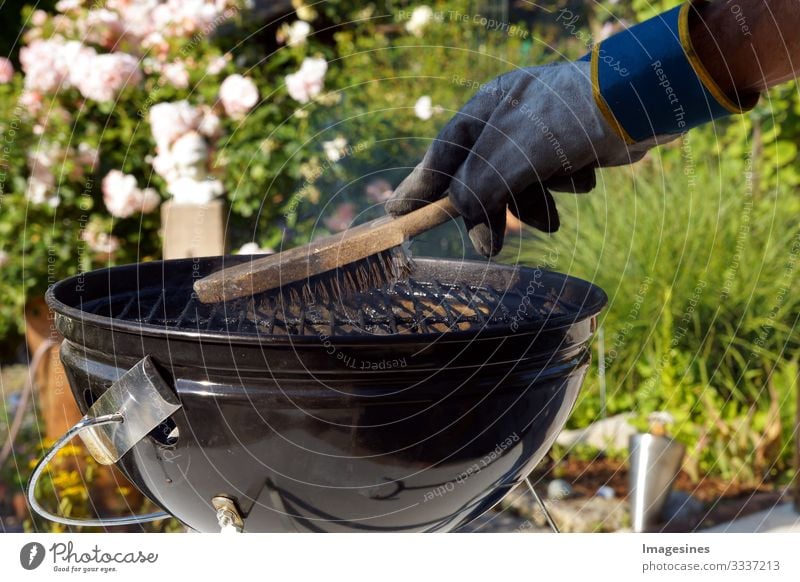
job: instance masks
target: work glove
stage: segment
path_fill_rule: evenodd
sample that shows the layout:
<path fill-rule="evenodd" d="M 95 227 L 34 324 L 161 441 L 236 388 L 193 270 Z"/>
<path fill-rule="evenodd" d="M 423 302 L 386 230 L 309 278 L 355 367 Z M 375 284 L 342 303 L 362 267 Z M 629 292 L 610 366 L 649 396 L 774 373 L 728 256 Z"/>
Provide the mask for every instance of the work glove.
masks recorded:
<path fill-rule="evenodd" d="M 559 217 L 552 192 L 586 193 L 596 185 L 595 169 L 638 162 L 653 146 L 670 141 L 690 128 L 738 110 L 699 70 L 692 48 L 686 46 L 688 35 L 679 33 L 679 28 L 688 26 L 688 3 L 606 40 L 581 61 L 520 69 L 506 73 L 481 86 L 467 104 L 449 121 L 430 146 L 423 159 L 398 186 L 386 205 L 387 212 L 397 217 L 448 195 L 461 215 L 477 252 L 490 257 L 501 251 L 506 225 L 506 209 L 525 223 L 550 234 L 559 228 Z M 454 76 L 451 82 L 472 87 L 471 81 Z"/>

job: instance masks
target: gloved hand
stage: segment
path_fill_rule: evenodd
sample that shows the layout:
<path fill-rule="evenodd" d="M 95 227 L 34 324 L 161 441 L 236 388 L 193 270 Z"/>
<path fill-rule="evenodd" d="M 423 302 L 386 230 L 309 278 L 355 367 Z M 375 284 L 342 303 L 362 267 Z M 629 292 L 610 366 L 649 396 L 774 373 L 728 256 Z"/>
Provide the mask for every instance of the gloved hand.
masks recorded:
<path fill-rule="evenodd" d="M 603 116 L 593 96 L 589 62 L 578 62 L 520 69 L 500 76 L 480 87 L 477 93 L 448 123 L 430 146 L 422 161 L 401 183 L 387 202 L 386 209 L 392 215 L 404 214 L 445 196 L 448 190 L 452 201 L 462 216 L 476 250 L 487 257 L 497 254 L 503 245 L 507 207 L 521 221 L 548 233 L 559 229 L 559 217 L 551 191 L 585 193 L 595 188 L 595 167 L 632 163 L 641 158 L 656 141 L 651 139 L 630 146 Z"/>
<path fill-rule="evenodd" d="M 477 93 L 444 128 L 424 156 L 423 160 L 398 187 L 387 205 L 388 213 L 401 215 L 449 194 L 465 222 L 476 250 L 489 257 L 502 248 L 507 207 L 522 221 L 549 233 L 559 229 L 559 219 L 551 191 L 587 192 L 595 186 L 595 168 L 637 162 L 651 147 L 670 140 L 700 124 L 755 107 L 759 94 L 727 95 L 710 76 L 691 43 L 691 18 L 697 8 L 706 5 L 705 0 L 691 0 L 640 24 L 624 30 L 594 46 L 592 52 L 578 62 L 522 69 L 507 73 L 480 87 Z"/>

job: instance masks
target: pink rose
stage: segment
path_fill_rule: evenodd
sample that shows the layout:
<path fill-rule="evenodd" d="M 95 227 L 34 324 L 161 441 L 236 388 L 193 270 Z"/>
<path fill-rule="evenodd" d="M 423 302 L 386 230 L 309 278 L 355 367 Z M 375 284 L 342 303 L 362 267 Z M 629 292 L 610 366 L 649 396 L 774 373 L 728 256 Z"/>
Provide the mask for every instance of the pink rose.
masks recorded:
<path fill-rule="evenodd" d="M 42 95 L 36 91 L 24 90 L 20 96 L 19 103 L 30 115 L 35 117 L 41 112 L 43 101 Z"/>
<path fill-rule="evenodd" d="M 318 95 L 323 89 L 325 76 L 327 71 L 328 64 L 323 58 L 305 58 L 299 70 L 295 73 L 286 76 L 285 80 L 288 93 L 292 98 L 301 103 L 307 103 Z"/>
<path fill-rule="evenodd" d="M 78 81 L 78 88 L 85 97 L 100 102 L 114 101 L 121 90 L 128 85 L 137 85 L 143 78 L 136 58 L 126 53 L 99 54 L 91 59 L 86 76 Z"/>
<path fill-rule="evenodd" d="M 35 10 L 31 15 L 31 22 L 34 26 L 39 27 L 43 26 L 47 21 L 47 13 L 42 10 Z"/>
<path fill-rule="evenodd" d="M 14 72 L 14 68 L 10 60 L 4 57 L 0 57 L 0 83 L 2 84 L 9 83 L 13 78 Z"/>
<path fill-rule="evenodd" d="M 77 163 L 93 171 L 96 167 L 98 159 L 98 150 L 95 148 L 84 142 L 79 142 L 75 159 Z"/>
<path fill-rule="evenodd" d="M 216 57 L 210 60 L 207 66 L 206 71 L 207 75 L 216 75 L 222 72 L 227 65 L 229 58 L 226 54 L 226 56 L 222 56 Z"/>
<path fill-rule="evenodd" d="M 110 214 L 118 218 L 127 218 L 136 213 L 146 214 L 156 209 L 161 199 L 153 188 L 139 189 L 136 178 L 113 169 L 105 177 L 102 182 L 103 200 Z"/>
<path fill-rule="evenodd" d="M 62 50 L 68 61 L 68 77 L 70 85 L 80 88 L 81 84 L 91 75 L 97 53 L 93 48 L 83 45 L 75 40 L 65 44 Z"/>
<path fill-rule="evenodd" d="M 218 196 L 224 194 L 224 186 L 219 180 L 211 179 L 198 179 L 190 177 L 181 177 L 169 183 L 168 191 L 173 197 L 173 201 L 178 204 L 206 204 Z"/>
<path fill-rule="evenodd" d="M 81 26 L 82 38 L 87 42 L 97 44 L 106 48 L 110 49 L 116 45 L 125 32 L 125 26 L 117 12 L 101 8 L 87 11 L 85 21 L 78 20 L 80 28 Z"/>
<path fill-rule="evenodd" d="M 64 55 L 64 44 L 54 40 L 36 40 L 20 50 L 20 60 L 25 77 L 25 86 L 28 90 L 44 93 L 49 93 L 55 91 L 68 79 L 69 69 L 69 64 Z"/>
<path fill-rule="evenodd" d="M 384 179 L 379 178 L 370 182 L 365 188 L 365 192 L 369 200 L 375 203 L 383 203 L 392 195 L 393 191 L 392 185 Z"/>
<path fill-rule="evenodd" d="M 28 165 L 30 172 L 27 183 L 26 196 L 33 204 L 38 205 L 46 204 L 54 208 L 58 206 L 60 201 L 56 187 L 54 168 L 62 154 L 59 148 L 51 144 L 42 143 L 28 154 Z"/>
<path fill-rule="evenodd" d="M 184 63 L 177 61 L 164 65 L 161 71 L 163 78 L 172 86 L 179 89 L 186 89 L 189 85 L 189 74 Z"/>
<path fill-rule="evenodd" d="M 355 217 L 355 204 L 347 202 L 338 206 L 332 216 L 325 218 L 323 221 L 326 227 L 332 231 L 343 231 L 350 227 L 351 224 Z"/>
<path fill-rule="evenodd" d="M 153 106 L 150 110 L 149 119 L 152 133 L 160 152 L 166 152 L 177 139 L 189 132 L 196 130 L 203 120 L 203 114 L 184 100 L 171 103 L 160 103 Z"/>
<path fill-rule="evenodd" d="M 95 232 L 87 229 L 82 231 L 81 237 L 93 251 L 103 255 L 113 255 L 120 247 L 120 240 L 116 237 L 105 232 Z"/>
<path fill-rule="evenodd" d="M 59 0 L 55 5 L 56 10 L 60 12 L 68 12 L 78 10 L 82 8 L 82 0 Z"/>
<path fill-rule="evenodd" d="M 220 119 L 210 107 L 201 105 L 200 110 L 202 114 L 202 118 L 198 124 L 197 129 L 201 134 L 207 137 L 212 138 L 218 137 L 220 131 L 221 125 Z"/>
<path fill-rule="evenodd" d="M 226 114 L 235 119 L 241 119 L 255 106 L 258 101 L 259 97 L 258 89 L 251 79 L 235 74 L 227 77 L 220 86 L 219 97 Z"/>
<path fill-rule="evenodd" d="M 280 43 L 285 43 L 291 47 L 304 45 L 307 41 L 307 37 L 311 34 L 313 30 L 310 24 L 302 20 L 297 20 L 290 25 L 287 23 L 282 26 L 276 34 L 276 40 Z"/>

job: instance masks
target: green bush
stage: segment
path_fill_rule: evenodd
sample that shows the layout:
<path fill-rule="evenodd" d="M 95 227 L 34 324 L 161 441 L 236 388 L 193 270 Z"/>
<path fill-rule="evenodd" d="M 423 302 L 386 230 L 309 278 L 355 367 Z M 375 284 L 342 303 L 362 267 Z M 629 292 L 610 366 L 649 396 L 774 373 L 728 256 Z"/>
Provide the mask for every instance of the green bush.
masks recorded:
<path fill-rule="evenodd" d="M 673 433 L 690 447 L 687 468 L 695 474 L 715 474 L 751 484 L 785 469 L 791 458 L 795 384 L 800 340 L 797 331 L 800 297 L 792 291 L 800 269 L 800 230 L 797 225 L 800 199 L 787 187 L 764 192 L 752 180 L 763 160 L 754 163 L 735 155 L 714 155 L 712 131 L 701 129 L 629 168 L 601 171 L 596 191 L 588 196 L 559 196 L 563 229 L 548 239 L 525 240 L 515 249 L 506 249 L 506 257 L 518 252 L 523 263 L 540 264 L 543 256 L 558 257 L 553 267 L 594 282 L 609 293 L 609 305 L 599 320 L 603 330 L 609 414 L 634 410 L 642 419 L 655 410 L 667 410 L 677 418 Z M 581 427 L 597 419 L 602 407 L 595 365 L 569 423 Z"/>
<path fill-rule="evenodd" d="M 218 132 L 197 129 L 208 150 L 196 183 L 218 182 L 230 207 L 227 226 L 233 250 L 253 240 L 264 248 L 293 245 L 346 225 L 371 194 L 372 215 L 386 190 L 379 177 L 395 184 L 421 154 L 439 126 L 474 90 L 452 83 L 452 73 L 468 74 L 471 82 L 483 82 L 520 60 L 522 37 L 488 36 L 479 23 L 446 21 L 432 14 L 423 28 L 407 28 L 413 4 L 334 0 L 313 5 L 296 2 L 298 12 L 272 22 L 255 20 L 238 0 L 228 0 L 215 20 L 188 28 L 165 28 L 151 46 L 135 35 L 122 35 L 112 23 L 94 31 L 88 23 L 97 6 L 61 7 L 63 13 L 26 9 L 23 21 L 35 23 L 23 33 L 21 55 L 45 41 L 51 43 L 17 73 L 11 83 L 0 85 L 0 131 L 5 147 L 0 165 L 2 172 L 0 336 L 22 327 L 22 307 L 32 297 L 41 296 L 49 285 L 78 272 L 107 265 L 156 259 L 160 256 L 159 219 L 154 207 L 115 215 L 103 195 L 105 177 L 121 171 L 143 191 L 153 189 L 161 200 L 170 199 L 170 177 L 155 164 L 163 153 L 150 116 L 156 106 L 183 101 L 219 121 Z M 41 87 L 51 70 L 67 66 L 53 57 L 54 52 L 70 55 L 68 44 L 81 39 L 85 48 L 102 56 L 131 57 L 140 72 L 104 100 L 93 95 L 103 83 L 85 89 L 71 74 L 53 86 Z M 229 113 L 220 98 L 223 81 L 231 75 L 244 75 L 255 87 L 259 100 L 243 117 Z M 323 87 L 306 102 L 293 96 L 286 82 L 309 58 L 329 61 Z M 311 34 L 301 42 L 286 44 L 286 27 L 299 23 L 298 15 L 310 22 Z M 433 2 L 437 14 L 469 14 L 469 1 Z M 182 81 L 166 74 L 168 64 L 182 66 L 188 78 Z M 427 114 L 415 115 L 415 103 L 426 94 L 431 98 Z M 33 64 L 53 58 L 53 66 L 32 72 Z M 113 17 L 123 3 L 110 6 L 103 18 Z M 405 140 L 410 136 L 427 136 L 419 140 Z M 95 162 L 81 158 L 88 152 Z"/>

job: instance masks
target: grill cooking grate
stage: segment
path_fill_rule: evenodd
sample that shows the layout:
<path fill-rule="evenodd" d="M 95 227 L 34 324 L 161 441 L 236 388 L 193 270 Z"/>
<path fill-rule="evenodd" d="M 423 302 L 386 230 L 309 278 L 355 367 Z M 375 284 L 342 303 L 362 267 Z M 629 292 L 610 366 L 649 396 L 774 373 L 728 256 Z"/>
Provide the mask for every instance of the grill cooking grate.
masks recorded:
<path fill-rule="evenodd" d="M 189 286 L 168 289 L 148 288 L 92 300 L 82 305 L 82 310 L 88 313 L 166 330 L 188 330 L 248 335 L 336 336 L 358 334 L 409 334 L 472 330 L 526 323 L 572 312 L 578 308 L 564 303 L 555 289 L 542 289 L 528 296 L 519 289 L 498 290 L 488 286 L 476 286 L 409 279 L 388 289 L 378 289 L 363 293 L 334 304 L 307 303 L 281 304 L 272 296 L 267 294 L 216 304 L 204 304 L 198 301 Z"/>

